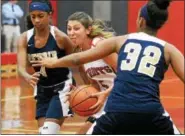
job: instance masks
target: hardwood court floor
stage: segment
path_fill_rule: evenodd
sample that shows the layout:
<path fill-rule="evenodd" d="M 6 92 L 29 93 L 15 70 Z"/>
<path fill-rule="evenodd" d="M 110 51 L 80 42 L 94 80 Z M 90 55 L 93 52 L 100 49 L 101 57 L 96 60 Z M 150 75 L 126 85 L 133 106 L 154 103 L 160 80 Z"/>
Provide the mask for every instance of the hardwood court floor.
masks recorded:
<path fill-rule="evenodd" d="M 37 134 L 38 132 L 37 123 L 35 119 L 34 120 L 35 112 L 35 101 L 33 98 L 33 92 L 32 90 L 24 81 L 17 78 L 12 78 L 14 79 L 2 79 L 1 86 L 1 128 L 1 134 Z M 184 85 L 174 74 L 171 70 L 166 75 L 165 80 L 162 82 L 161 87 L 161 100 L 164 105 L 165 109 L 168 111 L 179 130 L 184 134 Z M 79 127 L 83 125 L 86 118 L 80 117 L 75 115 L 73 118 L 69 118 L 65 121 L 63 126 L 61 128 L 60 134 L 74 134 L 81 128 Z"/>

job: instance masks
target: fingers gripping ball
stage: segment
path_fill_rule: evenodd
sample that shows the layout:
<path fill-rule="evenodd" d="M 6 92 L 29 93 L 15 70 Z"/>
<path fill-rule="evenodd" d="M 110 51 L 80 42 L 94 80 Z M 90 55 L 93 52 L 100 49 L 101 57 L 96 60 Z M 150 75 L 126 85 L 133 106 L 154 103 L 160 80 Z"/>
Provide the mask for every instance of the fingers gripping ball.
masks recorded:
<path fill-rule="evenodd" d="M 73 112 L 79 115 L 80 116 L 89 116 L 95 114 L 94 109 L 89 110 L 89 108 L 95 104 L 96 104 L 97 100 L 97 98 L 94 98 L 88 97 L 92 94 L 99 92 L 97 89 L 92 86 L 88 85 L 84 85 L 80 86 L 76 88 L 75 89 L 70 96 L 69 100 L 70 104 L 71 109 L 72 107 Z"/>

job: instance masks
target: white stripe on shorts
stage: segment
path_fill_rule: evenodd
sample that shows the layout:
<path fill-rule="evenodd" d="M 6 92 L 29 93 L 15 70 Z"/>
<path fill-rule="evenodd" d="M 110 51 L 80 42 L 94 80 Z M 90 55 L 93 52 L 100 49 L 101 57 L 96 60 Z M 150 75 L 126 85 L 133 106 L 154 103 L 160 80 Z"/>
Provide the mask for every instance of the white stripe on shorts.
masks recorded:
<path fill-rule="evenodd" d="M 34 88 L 34 98 L 37 94 L 37 84 Z"/>
<path fill-rule="evenodd" d="M 177 128 L 173 122 L 173 121 L 168 112 L 165 110 L 165 113 L 164 111 L 163 116 L 168 117 L 170 117 L 170 121 L 172 122 L 174 131 L 174 134 L 181 134 L 179 130 Z"/>
<path fill-rule="evenodd" d="M 65 104 L 64 102 L 67 100 L 66 93 L 68 93 L 70 90 L 70 84 L 72 84 L 72 79 L 69 79 L 65 81 L 65 85 L 63 89 L 60 91 L 58 91 L 59 95 L 59 97 L 62 107 L 63 116 L 65 117 L 72 116 L 71 114 L 67 114 L 69 113 L 69 102 L 68 100 Z"/>

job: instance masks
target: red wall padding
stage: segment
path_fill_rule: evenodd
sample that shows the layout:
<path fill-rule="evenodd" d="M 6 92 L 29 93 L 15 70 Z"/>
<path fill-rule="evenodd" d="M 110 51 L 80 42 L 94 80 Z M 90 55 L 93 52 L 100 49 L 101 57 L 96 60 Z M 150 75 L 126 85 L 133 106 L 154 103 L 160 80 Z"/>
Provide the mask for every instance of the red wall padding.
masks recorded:
<path fill-rule="evenodd" d="M 53 23 L 52 21 L 53 25 L 57 26 L 57 18 L 58 14 L 56 13 L 58 13 L 57 8 L 57 1 L 55 0 L 50 0 L 53 8 L 54 10 L 53 17 L 52 15 L 52 19 Z"/>
<path fill-rule="evenodd" d="M 13 64 L 17 64 L 17 55 L 14 53 L 4 53 L 2 54 L 1 55 L 1 65 Z"/>
<path fill-rule="evenodd" d="M 165 25 L 161 29 L 158 34 L 158 37 L 169 42 L 174 45 L 184 54 L 184 1 L 173 1 L 170 6 L 169 9 L 169 18 Z M 136 21 L 139 9 L 143 6 L 146 1 L 132 1 L 130 0 L 128 3 L 128 32 L 135 32 L 136 30 Z"/>

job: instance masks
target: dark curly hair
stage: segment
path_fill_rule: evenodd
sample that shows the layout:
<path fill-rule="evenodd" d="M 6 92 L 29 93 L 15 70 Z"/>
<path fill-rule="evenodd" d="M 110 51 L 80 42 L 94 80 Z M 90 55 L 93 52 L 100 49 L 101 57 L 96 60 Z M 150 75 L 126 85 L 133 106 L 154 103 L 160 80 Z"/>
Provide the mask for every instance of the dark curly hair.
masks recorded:
<path fill-rule="evenodd" d="M 157 30 L 161 28 L 167 20 L 168 18 L 168 8 L 170 4 L 171 0 L 150 0 L 147 4 L 147 10 L 149 18 L 150 19 L 146 20 L 146 25 L 151 28 L 155 30 Z"/>

